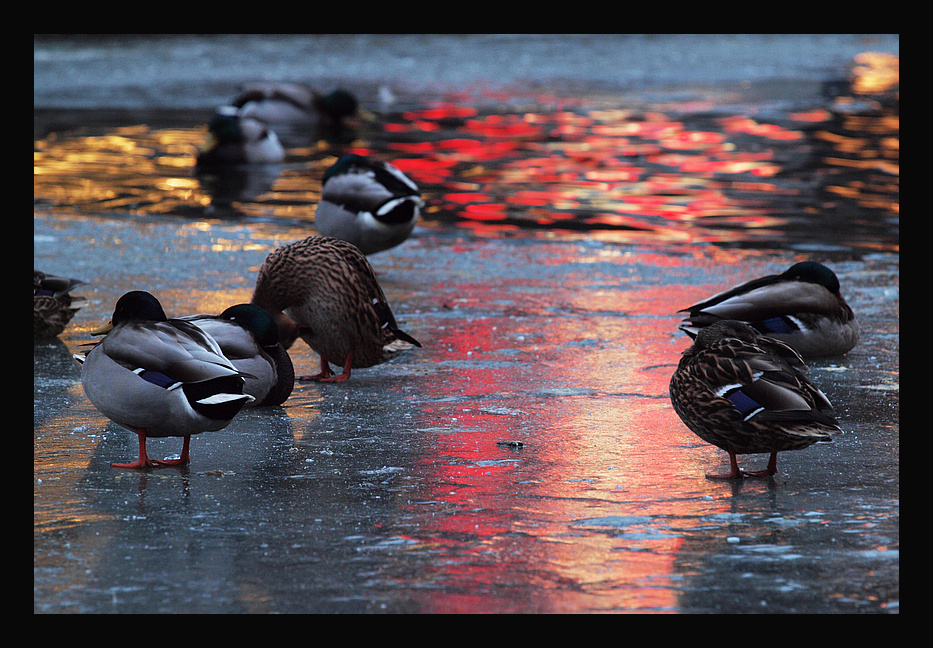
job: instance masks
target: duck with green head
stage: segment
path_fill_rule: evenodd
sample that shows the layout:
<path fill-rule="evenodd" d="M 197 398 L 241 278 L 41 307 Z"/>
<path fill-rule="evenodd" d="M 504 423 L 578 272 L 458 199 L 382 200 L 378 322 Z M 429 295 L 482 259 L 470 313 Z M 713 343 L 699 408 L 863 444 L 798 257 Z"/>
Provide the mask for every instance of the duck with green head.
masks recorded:
<path fill-rule="evenodd" d="M 241 116 L 255 118 L 268 124 L 308 126 L 318 125 L 331 128 L 345 127 L 351 118 L 365 116 L 357 98 L 347 90 L 337 89 L 326 94 L 321 94 L 305 84 L 289 82 L 259 82 L 246 85 L 242 90 L 230 103 Z"/>
<path fill-rule="evenodd" d="M 745 322 L 762 334 L 785 342 L 805 357 L 843 355 L 855 346 L 859 337 L 858 323 L 853 311 L 841 294 L 839 280 L 831 269 L 819 262 L 805 261 L 793 265 L 783 273 L 761 277 L 732 288 L 679 311 L 689 313 L 679 328 L 694 339 L 701 328 L 722 320 L 736 320 Z"/>
<path fill-rule="evenodd" d="M 397 168 L 386 162 L 355 154 L 349 154 L 338 159 L 323 175 L 322 195 L 315 212 L 315 226 L 321 234 L 350 242 L 368 255 L 394 247 L 406 240 L 413 232 L 424 204 L 418 186 Z"/>
<path fill-rule="evenodd" d="M 235 110 L 229 107 L 221 107 L 214 116 L 208 126 L 208 135 L 205 147 L 197 156 L 196 166 L 201 170 L 220 166 L 251 164 L 280 164 L 285 158 L 285 150 L 274 131 L 267 125 L 255 119 L 238 115 Z"/>
<path fill-rule="evenodd" d="M 218 316 L 203 315 L 187 316 L 179 319 L 193 323 L 207 333 L 216 341 L 225 357 L 246 376 L 244 391 L 255 399 L 247 406 L 267 406 L 282 405 L 291 393 L 294 385 L 294 369 L 290 357 L 279 341 L 279 329 L 271 315 L 261 308 L 252 304 L 237 304 L 226 309 Z"/>
<path fill-rule="evenodd" d="M 207 431 L 216 431 L 226 427 L 241 408 L 254 398 L 243 392 L 246 376 L 225 357 L 212 337 L 190 322 L 167 318 L 159 301 L 147 291 L 130 291 L 117 300 L 111 322 L 96 333 L 107 333 L 85 356 L 74 355 L 81 366 L 82 387 L 91 403 L 109 419 L 137 434 L 139 446 L 138 462 L 113 464 L 117 468 L 137 469 L 188 464 L 190 436 Z M 170 460 L 149 460 L 145 441 L 151 437 L 184 437 L 183 449 L 179 458 Z"/>

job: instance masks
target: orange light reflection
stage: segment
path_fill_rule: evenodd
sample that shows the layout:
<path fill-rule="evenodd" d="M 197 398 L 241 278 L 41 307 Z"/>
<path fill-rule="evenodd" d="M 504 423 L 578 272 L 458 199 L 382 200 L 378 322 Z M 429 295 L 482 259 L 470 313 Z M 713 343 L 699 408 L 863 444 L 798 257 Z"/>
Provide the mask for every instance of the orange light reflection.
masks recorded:
<path fill-rule="evenodd" d="M 639 268 L 682 263 L 675 257 L 602 249 L 599 255 L 564 244 L 539 254 L 544 264 L 580 270 L 562 274 L 575 291 L 556 289 L 546 277 L 538 281 L 478 277 L 438 289 L 458 296 L 451 309 L 503 309 L 513 317 L 472 315 L 436 332 L 437 380 L 425 383 L 425 445 L 433 451 L 420 458 L 421 488 L 409 505 L 413 514 L 428 507 L 437 512 L 420 525 L 416 540 L 436 555 L 421 577 L 430 590 L 421 603 L 430 612 L 491 611 L 675 611 L 679 592 L 675 564 L 685 530 L 705 516 L 727 511 L 728 502 L 708 497 L 703 473 L 718 459 L 714 448 L 698 447 L 668 405 L 667 384 L 682 345 L 672 345 L 670 315 L 693 297 L 691 291 L 647 283 Z M 516 450 L 498 445 L 498 441 L 520 440 L 525 446 Z M 521 496 L 505 502 L 502 494 L 517 491 Z M 547 287 L 546 304 L 536 297 Z M 660 317 L 625 317 L 634 312 Z"/>

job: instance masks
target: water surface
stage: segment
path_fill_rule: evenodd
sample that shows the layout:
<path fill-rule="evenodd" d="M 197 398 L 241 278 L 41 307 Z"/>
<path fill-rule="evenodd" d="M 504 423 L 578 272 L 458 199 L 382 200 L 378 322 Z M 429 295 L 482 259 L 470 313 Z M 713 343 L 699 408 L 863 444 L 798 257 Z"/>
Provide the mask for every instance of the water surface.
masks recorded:
<path fill-rule="evenodd" d="M 547 36 L 525 48 L 518 40 L 477 37 L 480 84 L 449 38 L 424 37 L 440 54 L 425 73 L 408 50 L 385 42 L 383 77 L 359 54 L 356 83 L 378 118 L 346 132 L 281 132 L 289 157 L 282 165 L 204 177 L 193 166 L 213 105 L 235 85 L 232 71 L 212 76 L 208 64 L 242 48 L 231 61 L 269 51 L 262 38 L 147 41 L 37 43 L 34 253 L 36 268 L 84 279 L 89 302 L 59 339 L 34 345 L 34 610 L 50 612 L 897 612 L 899 601 L 899 216 L 897 61 L 866 48 L 826 66 L 826 37 L 797 41 L 797 80 L 774 79 L 776 40 L 730 40 L 705 48 L 637 38 L 627 79 L 607 78 L 606 66 L 488 81 L 504 55 L 529 71 L 555 41 Z M 134 474 L 109 467 L 136 454 L 135 436 L 107 422 L 85 398 L 72 360 L 124 291 L 141 287 L 157 294 L 171 315 L 218 311 L 250 296 L 259 264 L 275 247 L 314 233 L 314 207 L 327 164 L 348 150 L 392 160 L 421 185 L 428 208 L 413 239 L 371 259 L 400 323 L 426 346 L 382 366 L 356 372 L 348 385 L 300 384 L 283 407 L 243 412 L 226 430 L 193 438 L 191 467 Z M 810 374 L 836 405 L 845 434 L 832 443 L 781 456 L 776 478 L 717 484 L 702 477 L 725 464 L 725 454 L 693 437 L 670 408 L 666 385 L 687 340 L 676 330 L 678 309 L 749 277 L 778 272 L 807 257 L 831 264 L 862 324 L 862 340 L 848 355 L 812 363 Z M 591 42 L 569 41 L 564 62 L 621 56 L 598 36 Z M 729 64 L 699 77 L 684 62 L 747 63 L 749 83 Z M 299 342 L 292 354 L 298 373 L 312 373 L 318 358 Z M 298 38 L 276 69 L 287 74 L 311 45 Z M 156 457 L 178 453 L 180 439 L 153 440 Z M 54 106 L 46 70 L 56 70 L 64 106 Z M 361 37 L 327 61 L 374 45 Z M 390 86 L 396 100 L 379 103 L 382 85 Z M 404 69 L 414 70 L 408 85 L 396 82 Z"/>

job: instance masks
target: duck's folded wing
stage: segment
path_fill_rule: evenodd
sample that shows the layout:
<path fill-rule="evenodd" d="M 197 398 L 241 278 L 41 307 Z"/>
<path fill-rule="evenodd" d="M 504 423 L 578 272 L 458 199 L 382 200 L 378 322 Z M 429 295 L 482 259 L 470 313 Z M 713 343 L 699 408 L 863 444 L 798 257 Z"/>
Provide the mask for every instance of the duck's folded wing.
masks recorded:
<path fill-rule="evenodd" d="M 751 290 L 734 289 L 714 296 L 707 300 L 684 309 L 680 312 L 688 312 L 692 316 L 708 313 L 722 319 L 733 319 L 745 321 L 775 317 L 786 314 L 832 312 L 836 302 L 825 287 L 812 283 L 780 281 L 761 285 Z"/>
<path fill-rule="evenodd" d="M 175 320 L 166 322 L 126 323 L 119 331 L 119 336 L 116 329 L 101 342 L 100 347 L 110 358 L 133 371 L 140 369 L 161 373 L 183 383 L 193 383 L 238 373 L 235 367 L 221 352 L 216 342 L 206 333 L 191 323 Z"/>
<path fill-rule="evenodd" d="M 322 191 L 322 200 L 344 207 L 353 212 L 364 211 L 374 212 L 385 202 L 393 197 L 393 193 L 382 184 L 376 181 L 373 173 L 361 172 L 357 173 L 347 173 L 331 177 L 326 182 Z"/>

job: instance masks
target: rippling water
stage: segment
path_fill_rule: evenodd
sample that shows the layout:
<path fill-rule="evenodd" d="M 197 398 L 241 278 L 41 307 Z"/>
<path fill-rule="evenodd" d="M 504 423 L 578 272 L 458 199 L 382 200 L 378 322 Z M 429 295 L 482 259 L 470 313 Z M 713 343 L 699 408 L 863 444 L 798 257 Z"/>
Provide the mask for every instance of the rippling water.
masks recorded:
<path fill-rule="evenodd" d="M 891 55 L 865 54 L 856 59 L 849 80 L 825 84 L 824 93 L 809 104 L 764 111 L 712 101 L 669 102 L 636 110 L 603 95 L 565 96 L 542 93 L 487 92 L 480 99 L 452 94 L 411 109 L 382 112 L 376 121 L 342 133 L 279 132 L 289 151 L 283 165 L 242 167 L 217 175 L 196 174 L 193 161 L 207 134 L 203 123 L 172 124 L 171 113 L 140 113 L 124 125 L 114 124 L 48 134 L 35 141 L 34 186 L 36 210 L 289 220 L 312 223 L 323 171 L 342 153 L 353 151 L 392 161 L 420 184 L 427 204 L 422 224 L 427 228 L 460 227 L 485 235 L 580 233 L 613 241 L 651 243 L 710 243 L 755 246 L 780 242 L 802 250 L 898 249 L 899 184 L 899 60 Z"/>

